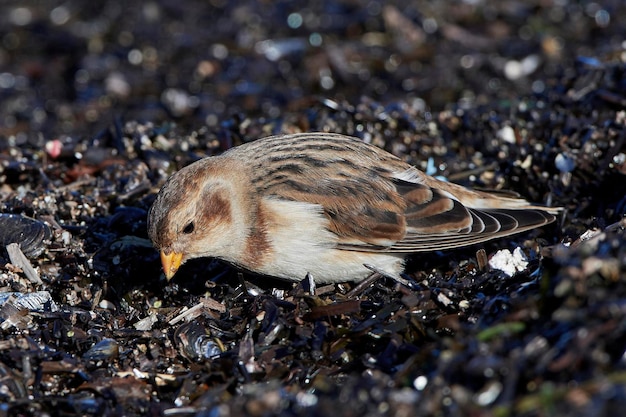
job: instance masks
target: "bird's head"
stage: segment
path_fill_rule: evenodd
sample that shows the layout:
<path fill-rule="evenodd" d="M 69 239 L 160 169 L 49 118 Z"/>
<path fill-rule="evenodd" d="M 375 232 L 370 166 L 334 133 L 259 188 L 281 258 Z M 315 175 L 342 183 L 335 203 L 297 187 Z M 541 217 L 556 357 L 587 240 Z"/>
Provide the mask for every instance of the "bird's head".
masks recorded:
<path fill-rule="evenodd" d="M 250 204 L 246 196 L 239 173 L 230 170 L 229 164 L 218 157 L 211 157 L 196 162 L 182 169 L 170 177 L 159 192 L 155 201 L 150 209 L 148 217 L 148 234 L 154 245 L 160 252 L 164 272 L 167 279 L 171 279 L 182 264 L 187 260 L 202 257 L 211 257 L 229 260 L 244 243 L 249 227 L 245 220 L 250 218 L 243 214 Z"/>

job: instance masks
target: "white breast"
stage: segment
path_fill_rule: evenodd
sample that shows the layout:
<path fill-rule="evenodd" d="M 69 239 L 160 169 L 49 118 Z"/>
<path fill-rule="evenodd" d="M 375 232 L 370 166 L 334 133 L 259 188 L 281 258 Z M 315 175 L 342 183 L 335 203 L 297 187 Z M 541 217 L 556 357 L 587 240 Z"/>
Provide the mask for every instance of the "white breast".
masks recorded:
<path fill-rule="evenodd" d="M 328 229 L 328 221 L 323 214 L 321 206 L 309 203 L 267 199 L 263 202 L 265 210 L 269 213 L 268 236 L 273 249 L 271 254 L 260 268 L 256 268 L 257 272 L 289 280 L 300 281 L 309 272 L 317 283 L 356 281 L 366 278 L 371 272 L 362 264 L 370 264 L 390 273 L 400 273 L 403 269 L 403 258 L 392 254 L 349 251 L 336 249 L 337 236 Z"/>

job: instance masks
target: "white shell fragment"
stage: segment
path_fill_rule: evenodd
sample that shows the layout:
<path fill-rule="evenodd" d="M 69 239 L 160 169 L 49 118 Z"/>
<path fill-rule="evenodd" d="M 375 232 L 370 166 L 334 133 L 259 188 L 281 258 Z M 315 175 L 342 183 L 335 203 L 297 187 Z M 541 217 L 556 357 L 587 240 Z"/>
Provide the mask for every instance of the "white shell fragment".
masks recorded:
<path fill-rule="evenodd" d="M 500 250 L 493 255 L 489 261 L 489 264 L 491 268 L 503 271 L 507 275 L 511 277 L 518 272 L 524 271 L 527 267 L 529 262 L 526 256 L 520 247 L 516 247 L 513 253 L 512 253 L 507 249 Z"/>
<path fill-rule="evenodd" d="M 60 310 L 52 298 L 50 292 L 46 291 L 37 291 L 32 293 L 10 292 L 0 293 L 0 306 L 4 305 L 9 300 L 13 297 L 12 302 L 14 305 L 20 309 L 26 309 L 30 311 L 44 311 L 49 308 L 50 311 L 54 312 Z"/>
<path fill-rule="evenodd" d="M 40 277 L 36 269 L 32 267 L 31 263 L 23 252 L 20 248 L 19 244 L 15 243 L 12 243 L 8 245 L 7 244 L 6 249 L 10 260 L 13 265 L 18 267 L 22 270 L 29 281 L 36 284 L 42 284 L 43 282 Z"/>

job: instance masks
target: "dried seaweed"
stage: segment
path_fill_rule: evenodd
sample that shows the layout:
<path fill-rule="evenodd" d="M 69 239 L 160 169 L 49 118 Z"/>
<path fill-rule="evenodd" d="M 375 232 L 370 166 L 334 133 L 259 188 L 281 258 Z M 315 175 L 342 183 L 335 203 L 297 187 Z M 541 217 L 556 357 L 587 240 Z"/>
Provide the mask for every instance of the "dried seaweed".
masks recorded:
<path fill-rule="evenodd" d="M 626 125 L 622 23 L 626 10 L 621 2 L 531 5 L 506 1 L 450 4 L 446 2 L 205 2 L 193 0 L 183 3 L 156 1 L 140 6 L 105 2 L 73 10 L 72 5 L 5 1 L 0 68 L 0 248 L 12 247 L 0 266 L 0 415 L 395 415 L 619 415 L 626 404 L 624 357 L 626 349 Z M 156 253 L 146 236 L 146 216 L 156 191 L 173 171 L 193 161 L 268 134 L 303 130 L 347 133 L 381 146 L 433 175 L 490 191 L 508 190 L 532 201 L 565 208 L 558 222 L 543 229 L 465 249 L 427 254 L 409 260 L 403 277 L 376 273 L 361 284 L 345 283 L 316 287 L 309 276 L 296 285 L 243 273 L 210 259 L 187 262 L 172 283 L 164 282 Z M 517 253 L 515 267 L 505 274 L 494 254 Z"/>

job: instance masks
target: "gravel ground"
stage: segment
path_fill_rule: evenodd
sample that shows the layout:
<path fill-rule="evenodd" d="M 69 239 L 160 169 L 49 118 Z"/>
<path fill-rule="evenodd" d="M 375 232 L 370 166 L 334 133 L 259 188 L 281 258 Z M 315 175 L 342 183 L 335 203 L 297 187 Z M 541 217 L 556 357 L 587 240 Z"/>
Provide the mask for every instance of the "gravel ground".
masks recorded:
<path fill-rule="evenodd" d="M 626 405 L 626 53 L 624 2 L 512 1 L 403 2 L 351 1 L 228 2 L 222 1 L 82 2 L 3 1 L 0 8 L 0 244 L 0 416 L 106 415 L 307 416 L 474 416 L 619 415 Z M 171 173 L 197 159 L 270 134 L 300 131 L 326 131 L 350 134 L 387 149 L 429 173 L 469 186 L 492 190 L 509 190 L 535 202 L 565 208 L 557 223 L 538 230 L 465 249 L 434 253 L 410 259 L 404 286 L 384 277 L 364 287 L 348 283 L 314 288 L 305 280 L 297 285 L 246 274 L 209 259 L 191 261 L 167 284 L 161 272 L 159 258 L 146 236 L 146 214 L 160 186 Z M 498 256 L 515 262 L 510 274 L 492 266 Z"/>

